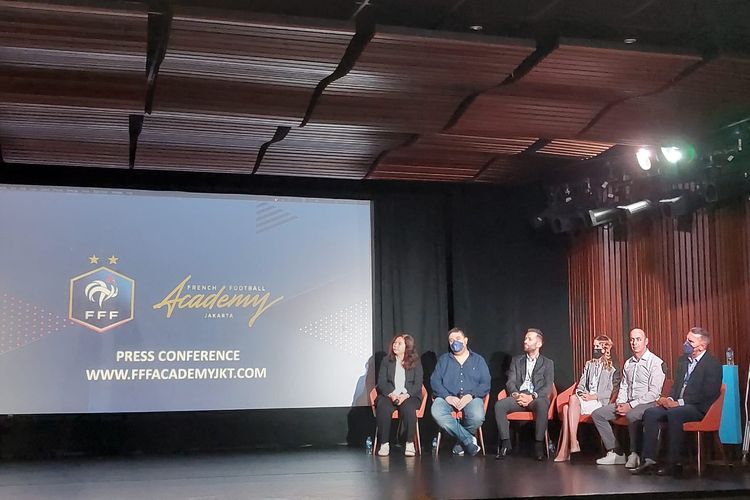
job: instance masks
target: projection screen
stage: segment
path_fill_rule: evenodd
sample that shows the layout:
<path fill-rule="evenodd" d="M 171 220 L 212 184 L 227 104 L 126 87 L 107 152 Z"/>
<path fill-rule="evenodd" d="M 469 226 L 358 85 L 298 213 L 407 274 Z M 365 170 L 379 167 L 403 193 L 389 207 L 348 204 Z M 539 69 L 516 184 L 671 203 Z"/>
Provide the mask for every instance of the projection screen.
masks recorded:
<path fill-rule="evenodd" d="M 363 382 L 372 350 L 371 208 L 370 201 L 0 185 L 0 414 L 134 412 L 350 406 L 367 403 Z"/>

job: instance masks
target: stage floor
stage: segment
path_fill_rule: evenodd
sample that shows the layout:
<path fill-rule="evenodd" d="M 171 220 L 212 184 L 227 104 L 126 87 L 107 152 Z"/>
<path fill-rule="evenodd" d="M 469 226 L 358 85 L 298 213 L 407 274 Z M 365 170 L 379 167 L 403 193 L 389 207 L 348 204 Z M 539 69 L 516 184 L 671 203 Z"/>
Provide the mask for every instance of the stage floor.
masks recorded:
<path fill-rule="evenodd" d="M 383 458 L 368 456 L 363 450 L 343 448 L 322 450 L 306 449 L 295 451 L 153 457 L 85 459 L 0 463 L 0 499 L 106 500 L 163 499 L 215 500 L 259 498 L 352 498 L 392 499 L 409 498 L 479 498 L 542 497 L 588 495 L 590 499 L 622 492 L 631 496 L 660 492 L 660 498 L 750 498 L 750 471 L 737 465 L 732 469 L 717 468 L 704 478 L 678 479 L 655 477 L 633 477 L 621 466 L 596 466 L 588 459 L 575 463 L 538 463 L 527 457 L 513 457 L 500 462 L 491 457 L 454 457 L 447 453 L 436 458 L 430 455 L 407 459 L 399 455 Z"/>

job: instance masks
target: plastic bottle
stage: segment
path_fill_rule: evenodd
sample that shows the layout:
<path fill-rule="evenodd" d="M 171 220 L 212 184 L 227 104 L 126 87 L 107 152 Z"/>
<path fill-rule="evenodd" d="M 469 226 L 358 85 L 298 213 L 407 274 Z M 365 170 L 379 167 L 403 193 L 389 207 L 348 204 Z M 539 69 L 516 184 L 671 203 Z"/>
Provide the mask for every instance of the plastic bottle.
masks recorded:
<path fill-rule="evenodd" d="M 729 365 L 733 365 L 735 364 L 734 359 L 734 353 L 732 348 L 728 346 L 726 353 L 726 364 Z"/>
<path fill-rule="evenodd" d="M 373 442 L 372 437 L 370 436 L 368 436 L 365 443 L 365 446 L 367 454 L 372 454 Z"/>

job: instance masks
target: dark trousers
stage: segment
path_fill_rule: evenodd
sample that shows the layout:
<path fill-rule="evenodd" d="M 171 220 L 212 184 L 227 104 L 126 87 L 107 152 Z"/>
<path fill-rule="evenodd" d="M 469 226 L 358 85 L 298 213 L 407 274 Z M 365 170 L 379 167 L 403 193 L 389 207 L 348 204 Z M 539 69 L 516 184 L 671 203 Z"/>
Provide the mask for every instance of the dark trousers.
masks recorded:
<path fill-rule="evenodd" d="M 407 398 L 401 405 L 395 405 L 387 396 L 379 395 L 376 401 L 376 419 L 378 430 L 378 440 L 381 444 L 389 442 L 392 411 L 397 410 L 407 442 L 414 441 L 416 430 L 417 421 L 416 412 L 420 407 L 421 399 L 414 397 Z"/>
<path fill-rule="evenodd" d="M 535 437 L 536 441 L 544 441 L 548 423 L 548 412 L 550 401 L 546 398 L 537 398 L 530 403 L 527 408 L 521 407 L 512 397 L 508 397 L 495 403 L 495 417 L 501 440 L 505 440 L 510 439 L 510 435 L 509 422 L 507 417 L 508 413 L 523 411 L 530 411 L 534 413 L 535 421 Z"/>
<path fill-rule="evenodd" d="M 687 422 L 700 421 L 704 415 L 693 405 L 686 405 L 668 409 L 658 406 L 647 409 L 643 416 L 643 458 L 656 459 L 660 423 L 665 423 L 668 439 L 668 462 L 673 463 L 678 463 L 683 450 L 684 438 L 683 424 Z"/>

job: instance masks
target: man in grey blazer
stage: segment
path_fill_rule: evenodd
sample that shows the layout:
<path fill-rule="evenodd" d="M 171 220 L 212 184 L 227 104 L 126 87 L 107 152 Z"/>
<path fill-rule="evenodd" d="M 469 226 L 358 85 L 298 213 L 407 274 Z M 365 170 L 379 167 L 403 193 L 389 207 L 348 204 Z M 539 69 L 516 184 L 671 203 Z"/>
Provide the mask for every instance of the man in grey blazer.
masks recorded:
<path fill-rule="evenodd" d="M 514 357 L 511 362 L 506 387 L 509 396 L 495 403 L 495 416 L 501 441 L 496 459 L 500 459 L 510 454 L 511 448 L 509 422 L 507 417 L 508 413 L 523 411 L 530 411 L 534 413 L 535 419 L 535 455 L 537 460 L 542 461 L 546 458 L 545 437 L 548 422 L 547 417 L 550 403 L 549 397 L 554 385 L 554 362 L 539 353 L 543 343 L 543 334 L 541 330 L 534 328 L 528 328 L 523 342 L 525 354 Z"/>

